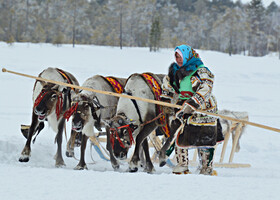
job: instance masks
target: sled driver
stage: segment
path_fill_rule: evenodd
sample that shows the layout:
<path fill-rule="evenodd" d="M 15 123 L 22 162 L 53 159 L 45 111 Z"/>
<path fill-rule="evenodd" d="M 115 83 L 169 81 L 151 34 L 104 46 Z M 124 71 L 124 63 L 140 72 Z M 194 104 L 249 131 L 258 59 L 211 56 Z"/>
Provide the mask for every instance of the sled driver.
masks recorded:
<path fill-rule="evenodd" d="M 214 80 L 214 76 L 210 70 L 204 65 L 201 59 L 194 49 L 187 45 L 180 45 L 175 48 L 175 53 L 174 53 L 176 62 L 172 63 L 169 68 L 168 75 L 164 78 L 163 87 L 165 90 L 172 91 L 178 94 L 173 96 L 178 96 L 177 104 L 182 105 L 182 109 L 175 109 L 175 116 L 171 123 L 170 132 L 175 133 L 175 153 L 177 164 L 173 169 L 173 174 L 189 174 L 189 166 L 188 149 L 193 148 L 197 148 L 198 150 L 199 162 L 200 164 L 198 169 L 200 174 L 211 175 L 216 175 L 216 171 L 213 168 L 214 147 L 217 141 L 217 118 L 198 113 L 196 110 L 201 110 L 214 113 L 217 113 L 217 103 L 215 98 L 212 93 L 213 84 Z"/>

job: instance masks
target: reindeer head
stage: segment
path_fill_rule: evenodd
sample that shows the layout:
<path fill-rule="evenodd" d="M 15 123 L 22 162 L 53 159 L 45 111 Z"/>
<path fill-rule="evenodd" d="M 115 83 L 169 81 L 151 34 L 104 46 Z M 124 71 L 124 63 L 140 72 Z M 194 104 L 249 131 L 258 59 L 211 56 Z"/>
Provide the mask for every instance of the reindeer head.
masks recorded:
<path fill-rule="evenodd" d="M 36 99 L 34 105 L 34 113 L 38 116 L 38 120 L 40 121 L 44 121 L 47 116 L 54 112 L 56 112 L 57 119 L 58 119 L 62 110 L 63 106 L 63 102 L 62 91 L 61 93 L 58 89 L 58 85 L 50 84 L 44 84 L 42 89 L 40 93 Z"/>
<path fill-rule="evenodd" d="M 111 143 L 114 156 L 118 159 L 123 160 L 127 158 L 127 154 L 129 149 L 134 141 L 132 133 L 134 132 L 134 130 L 139 126 L 134 125 L 133 122 L 135 121 L 128 120 L 126 116 L 122 113 L 120 113 L 111 119 L 109 124 L 110 126 L 110 143 Z"/>
<path fill-rule="evenodd" d="M 76 131 L 77 132 L 81 132 L 88 123 L 92 123 L 92 127 L 94 125 L 97 129 L 101 131 L 100 122 L 100 116 L 98 117 L 96 112 L 102 107 L 97 100 L 89 98 L 87 95 L 80 93 L 73 97 L 71 107 L 68 111 L 65 112 L 64 117 L 68 120 L 72 114 L 72 130 Z"/>

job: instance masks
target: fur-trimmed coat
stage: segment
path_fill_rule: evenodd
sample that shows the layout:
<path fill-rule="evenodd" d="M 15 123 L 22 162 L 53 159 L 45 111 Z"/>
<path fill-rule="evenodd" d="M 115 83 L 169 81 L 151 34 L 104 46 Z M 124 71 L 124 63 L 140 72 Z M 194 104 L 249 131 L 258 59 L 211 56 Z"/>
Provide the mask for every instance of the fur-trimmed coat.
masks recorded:
<path fill-rule="evenodd" d="M 212 93 L 212 91 L 214 80 L 214 76 L 210 70 L 203 65 L 198 66 L 196 69 L 187 71 L 185 67 L 181 67 L 175 71 L 174 68 L 178 64 L 172 63 L 169 68 L 169 80 L 170 84 L 175 91 L 175 92 L 179 94 L 179 98 L 177 103 L 181 104 L 185 101 L 195 108 L 199 110 L 207 111 L 208 112 L 217 113 L 217 104 L 216 99 Z M 216 126 L 217 122 L 216 118 L 202 114 L 195 113 L 189 117 L 187 123 L 191 125 L 201 125 Z M 184 85 L 191 84 L 192 90 L 192 97 L 185 97 L 184 92 L 185 94 Z M 190 78 L 186 77 L 193 73 Z M 191 83 L 188 83 L 189 79 Z"/>
<path fill-rule="evenodd" d="M 186 67 L 178 67 L 177 63 L 172 63 L 169 68 L 169 72 L 163 84 L 163 90 L 168 90 L 167 94 L 171 92 L 178 94 L 171 96 L 177 97 L 177 104 L 182 105 L 185 101 L 197 109 L 209 112 L 217 113 L 217 103 L 212 91 L 214 79 L 214 76 L 209 69 L 202 64 L 198 66 L 195 66 L 188 70 L 186 70 Z M 217 141 L 223 140 L 222 132 L 221 127 L 217 119 L 217 118 L 203 114 L 195 113 L 191 115 L 185 115 L 185 119 L 187 119 L 187 122 L 182 133 L 177 136 L 176 141 L 176 145 L 183 147 L 197 147 L 214 146 Z M 181 124 L 177 118 L 171 124 L 171 128 L 170 132 L 175 132 Z M 189 84 L 188 88 L 185 84 Z M 173 100 L 174 103 L 174 97 Z"/>

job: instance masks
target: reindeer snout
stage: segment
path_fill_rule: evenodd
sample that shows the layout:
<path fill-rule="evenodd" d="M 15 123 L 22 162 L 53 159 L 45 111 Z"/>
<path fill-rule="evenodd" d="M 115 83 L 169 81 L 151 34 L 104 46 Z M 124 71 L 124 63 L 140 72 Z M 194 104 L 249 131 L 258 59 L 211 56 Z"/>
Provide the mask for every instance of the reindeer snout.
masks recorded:
<path fill-rule="evenodd" d="M 81 132 L 82 130 L 82 122 L 80 121 L 76 122 L 73 122 L 72 125 L 72 130 L 76 131 L 77 132 Z"/>
<path fill-rule="evenodd" d="M 127 157 L 125 153 L 124 152 L 120 152 L 120 159 L 123 160 L 121 159 L 126 159 Z"/>
<path fill-rule="evenodd" d="M 81 121 L 77 121 L 79 122 L 73 122 L 72 125 L 76 127 L 81 127 L 82 125 Z"/>
<path fill-rule="evenodd" d="M 45 109 L 41 109 L 37 107 L 35 107 L 34 111 L 36 115 L 44 115 L 45 113 Z"/>
<path fill-rule="evenodd" d="M 35 107 L 34 112 L 38 117 L 39 120 L 42 121 L 44 120 L 46 116 L 46 112 L 45 109 L 40 109 L 37 107 Z"/>

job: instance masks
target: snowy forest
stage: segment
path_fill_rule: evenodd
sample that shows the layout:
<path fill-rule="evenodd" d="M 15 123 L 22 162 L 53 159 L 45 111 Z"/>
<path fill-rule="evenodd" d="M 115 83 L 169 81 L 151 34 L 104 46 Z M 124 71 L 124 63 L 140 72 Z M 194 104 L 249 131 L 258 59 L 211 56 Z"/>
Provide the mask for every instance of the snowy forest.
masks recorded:
<path fill-rule="evenodd" d="M 157 51 L 161 48 L 172 48 L 182 43 L 186 43 L 197 49 L 213 50 L 233 54 L 242 54 L 250 56 L 263 56 L 271 52 L 280 52 L 280 6 L 273 2 L 265 8 L 261 0 L 253 0 L 244 5 L 241 1 L 223 0 L 0 0 L 0 40 L 11 44 L 15 42 L 50 43 L 57 45 L 66 44 L 85 44 L 126 47 L 149 47 L 151 51 Z"/>

